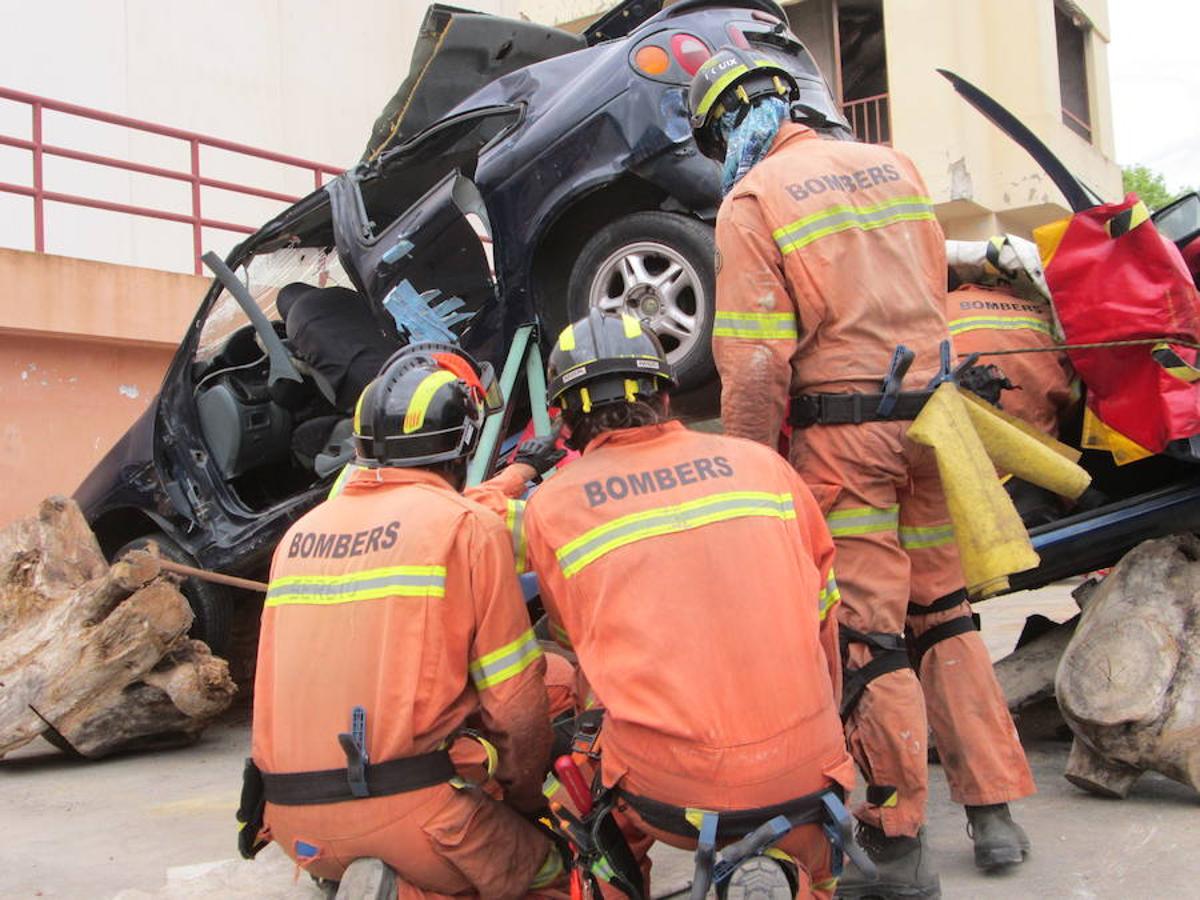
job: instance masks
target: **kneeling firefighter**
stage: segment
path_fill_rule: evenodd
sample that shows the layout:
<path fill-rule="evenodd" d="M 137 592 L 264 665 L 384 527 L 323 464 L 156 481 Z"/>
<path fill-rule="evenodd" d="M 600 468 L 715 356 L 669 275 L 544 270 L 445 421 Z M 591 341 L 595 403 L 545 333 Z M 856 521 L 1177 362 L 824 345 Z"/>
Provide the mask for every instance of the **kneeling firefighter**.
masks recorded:
<path fill-rule="evenodd" d="M 643 855 L 652 838 L 698 851 L 697 885 L 711 878 L 723 896 L 742 896 L 748 882 L 774 887 L 763 897 L 832 896 L 851 822 L 841 800 L 852 787 L 853 764 L 846 751 L 836 700 L 840 684 L 832 539 L 809 489 L 778 454 L 751 442 L 691 431 L 668 419 L 668 397 L 675 380 L 658 340 L 633 317 L 592 313 L 561 332 L 548 360 L 549 401 L 561 408 L 570 446 L 583 455 L 534 492 L 526 507 L 525 526 L 531 567 L 538 576 L 553 635 L 572 649 L 604 717 L 597 742 L 603 796 L 595 805 L 611 809 L 635 850 Z M 716 851 L 770 824 L 752 840 L 754 853 L 741 860 Z M 771 852 L 782 864 L 760 853 L 774 841 Z"/>
<path fill-rule="evenodd" d="M 485 392 L 476 363 L 456 348 L 412 346 L 396 355 L 362 394 L 354 417 L 357 467 L 339 493 L 304 516 L 287 532 L 276 551 L 261 625 L 251 751 L 243 790 L 241 848 L 249 856 L 273 839 L 303 868 L 317 878 L 337 879 L 355 858 L 376 857 L 393 867 L 402 882 L 401 897 L 470 893 L 508 899 L 550 882 L 562 871 L 561 857 L 543 831 L 521 817 L 542 807 L 541 786 L 551 743 L 542 651 L 534 637 L 517 581 L 509 535 L 499 517 L 459 492 L 485 416 Z M 502 803 L 475 785 L 466 771 L 486 755 L 486 769 L 503 791 Z M 509 479 L 522 481 L 535 470 L 523 465 Z"/>
<path fill-rule="evenodd" d="M 726 432 L 774 447 L 785 420 L 793 427 L 789 459 L 816 496 L 836 543 L 842 602 L 838 613 L 846 663 L 842 710 L 850 749 L 869 782 L 865 803 L 857 809 L 860 842 L 880 867 L 877 884 L 851 869 L 838 888 L 842 896 L 939 896 L 941 886 L 923 839 L 927 788 L 927 728 L 932 724 L 955 800 L 966 805 L 978 865 L 1020 863 L 1028 842 L 1009 816 L 1006 802 L 1033 793 L 1033 780 L 983 643 L 972 623 L 958 554 L 933 451 L 907 438 L 908 427 L 948 367 L 949 337 L 943 311 L 946 270 L 944 239 L 925 186 L 910 160 L 888 147 L 824 138 L 849 136 L 838 117 L 778 65 L 728 47 L 700 66 L 688 97 L 696 144 L 723 167 L 724 198 L 716 223 L 718 261 L 713 350 L 722 381 L 721 411 Z M 907 375 L 929 388 L 901 392 L 901 379 Z"/>

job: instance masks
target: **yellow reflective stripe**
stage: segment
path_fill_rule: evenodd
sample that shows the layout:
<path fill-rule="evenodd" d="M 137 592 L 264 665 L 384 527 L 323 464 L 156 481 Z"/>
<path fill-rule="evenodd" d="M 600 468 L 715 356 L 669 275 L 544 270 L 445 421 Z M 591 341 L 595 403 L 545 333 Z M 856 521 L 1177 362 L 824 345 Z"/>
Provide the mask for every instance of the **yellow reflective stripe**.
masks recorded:
<path fill-rule="evenodd" d="M 1151 354 L 1152 358 L 1169 374 L 1178 379 L 1187 383 L 1194 383 L 1200 380 L 1200 368 L 1186 361 L 1167 343 L 1159 343 L 1154 345 Z"/>
<path fill-rule="evenodd" d="M 794 313 L 762 313 L 718 311 L 715 316 L 713 333 L 714 337 L 725 337 L 764 340 L 795 340 L 799 334 Z"/>
<path fill-rule="evenodd" d="M 949 321 L 949 330 L 952 335 L 957 335 L 980 329 L 999 330 L 1031 330 L 1049 335 L 1053 335 L 1050 324 L 1044 320 L 1034 317 L 1011 317 L 969 316 Z"/>
<path fill-rule="evenodd" d="M 599 878 L 607 883 L 612 881 L 615 873 L 609 861 L 606 856 L 602 856 L 591 865 L 591 872 Z"/>
<path fill-rule="evenodd" d="M 561 351 L 568 352 L 574 350 L 576 346 L 575 337 L 573 329 L 573 325 L 567 325 L 560 334 L 558 341 L 558 346 Z"/>
<path fill-rule="evenodd" d="M 546 887 L 559 878 L 563 872 L 563 860 L 562 855 L 557 848 L 552 845 L 548 850 L 544 861 L 528 887 L 534 891 Z"/>
<path fill-rule="evenodd" d="M 825 586 L 820 591 L 818 597 L 818 604 L 819 620 L 824 621 L 830 611 L 841 599 L 840 590 L 837 585 L 833 569 L 831 568 L 826 580 Z"/>
<path fill-rule="evenodd" d="M 551 621 L 550 626 L 551 637 L 560 645 L 567 649 L 573 649 L 573 646 L 565 629 L 557 623 Z"/>
<path fill-rule="evenodd" d="M 814 891 L 827 892 L 833 892 L 836 888 L 839 881 L 839 877 L 832 877 L 823 881 L 815 883 L 812 886 Z"/>
<path fill-rule="evenodd" d="M 852 229 L 868 231 L 907 221 L 935 220 L 931 199 L 926 196 L 913 195 L 894 199 L 870 206 L 839 204 L 809 215 L 774 231 L 773 236 L 782 253 L 786 254 L 802 248 L 828 235 Z"/>
<path fill-rule="evenodd" d="M 446 569 L 442 566 L 396 566 L 373 569 L 348 575 L 309 575 L 287 576 L 273 580 L 268 587 L 266 606 L 297 605 L 331 605 L 397 596 L 444 596 Z"/>
<path fill-rule="evenodd" d="M 642 334 L 642 329 L 638 320 L 634 317 L 626 313 L 621 313 L 624 331 L 624 336 L 631 339 L 638 337 Z"/>
<path fill-rule="evenodd" d="M 547 774 L 543 782 L 542 789 L 542 795 L 548 799 L 552 799 L 561 788 L 561 784 L 552 772 Z"/>
<path fill-rule="evenodd" d="M 696 116 L 706 116 L 712 105 L 732 82 L 750 70 L 743 64 L 739 64 L 716 80 L 702 98 L 696 109 Z"/>
<path fill-rule="evenodd" d="M 950 523 L 926 527 L 900 526 L 898 530 L 901 546 L 905 549 L 923 549 L 936 547 L 954 543 L 955 539 L 954 526 Z"/>
<path fill-rule="evenodd" d="M 458 379 L 452 372 L 441 370 L 425 377 L 418 385 L 414 392 L 404 419 L 403 433 L 408 434 L 418 430 L 423 426 L 426 413 L 435 393 L 441 387 Z"/>
<path fill-rule="evenodd" d="M 590 530 L 557 550 L 556 555 L 564 576 L 569 578 L 593 561 L 619 548 L 644 539 L 693 529 L 717 522 L 746 517 L 765 517 L 783 520 L 796 518 L 792 495 L 760 492 L 725 492 L 678 504 L 658 507 L 624 516 Z"/>
<path fill-rule="evenodd" d="M 898 504 L 886 508 L 860 507 L 845 508 L 830 513 L 826 518 L 832 537 L 840 537 L 880 532 L 895 531 L 898 524 Z"/>
<path fill-rule="evenodd" d="M 533 662 L 542 655 L 542 651 L 531 627 L 515 640 L 469 663 L 469 672 L 477 691 L 493 687 L 521 673 Z"/>
<path fill-rule="evenodd" d="M 517 573 L 523 573 L 527 571 L 527 543 L 523 527 L 523 519 L 526 502 L 522 500 L 511 500 L 507 502 L 506 524 L 511 536 Z"/>
<path fill-rule="evenodd" d="M 344 487 L 350 476 L 357 467 L 352 463 L 347 463 L 342 469 L 331 487 L 326 499 L 332 499 L 337 496 L 343 491 Z"/>
<path fill-rule="evenodd" d="M 1144 203 L 1140 200 L 1131 207 L 1115 215 L 1105 223 L 1105 228 L 1110 238 L 1117 239 L 1150 219 L 1150 212 Z"/>
<path fill-rule="evenodd" d="M 353 428 L 355 433 L 361 434 L 361 413 L 365 398 L 374 381 L 372 381 L 365 387 L 358 397 L 355 407 L 353 417 Z"/>

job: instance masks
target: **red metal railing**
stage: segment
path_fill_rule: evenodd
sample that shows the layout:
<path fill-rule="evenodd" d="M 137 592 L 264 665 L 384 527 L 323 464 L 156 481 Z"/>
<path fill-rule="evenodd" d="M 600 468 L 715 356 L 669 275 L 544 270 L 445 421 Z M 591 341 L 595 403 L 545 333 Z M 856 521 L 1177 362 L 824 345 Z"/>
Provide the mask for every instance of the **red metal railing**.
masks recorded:
<path fill-rule="evenodd" d="M 845 101 L 841 105 L 842 111 L 858 138 L 863 142 L 891 145 L 889 94 L 885 93 L 869 97 Z"/>
<path fill-rule="evenodd" d="M 31 109 L 30 139 L 0 133 L 0 145 L 30 151 L 32 160 L 32 184 L 22 185 L 0 181 L 0 192 L 30 197 L 33 202 L 34 249 L 39 253 L 45 251 L 45 202 L 52 202 L 186 224 L 192 227 L 195 274 L 201 274 L 202 229 L 209 228 L 245 234 L 256 232 L 257 227 L 205 217 L 202 213 L 202 187 L 292 204 L 299 197 L 239 183 L 206 177 L 201 174 L 201 147 L 207 147 L 312 172 L 314 187 L 321 187 L 325 175 L 340 175 L 341 169 L 301 158 L 277 153 L 197 133 L 160 125 L 0 87 L 0 99 L 25 104 Z M 191 184 L 191 211 L 187 214 L 164 209 L 132 205 L 95 198 L 47 190 L 44 183 L 44 159 L 50 156 Z M 180 171 L 45 143 L 43 139 L 43 114 L 48 111 L 186 142 L 190 150 L 190 170 Z"/>

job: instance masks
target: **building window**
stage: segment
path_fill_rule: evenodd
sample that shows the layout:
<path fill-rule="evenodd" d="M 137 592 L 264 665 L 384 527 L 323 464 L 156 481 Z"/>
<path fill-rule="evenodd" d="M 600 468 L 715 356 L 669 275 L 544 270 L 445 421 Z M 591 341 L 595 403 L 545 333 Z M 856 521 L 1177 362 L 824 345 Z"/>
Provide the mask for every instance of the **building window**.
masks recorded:
<path fill-rule="evenodd" d="M 1055 20 L 1062 115 L 1063 124 L 1087 141 L 1092 142 L 1092 130 L 1088 86 L 1086 50 L 1089 26 L 1085 20 L 1073 11 L 1056 4 L 1055 9 Z"/>

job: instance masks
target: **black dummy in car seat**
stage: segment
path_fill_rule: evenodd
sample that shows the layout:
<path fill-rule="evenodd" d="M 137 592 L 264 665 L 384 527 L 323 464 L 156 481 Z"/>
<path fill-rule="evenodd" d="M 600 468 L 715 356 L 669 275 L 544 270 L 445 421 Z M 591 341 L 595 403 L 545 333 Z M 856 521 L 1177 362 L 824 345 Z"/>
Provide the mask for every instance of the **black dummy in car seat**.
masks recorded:
<path fill-rule="evenodd" d="M 387 360 L 402 344 L 398 338 L 388 336 L 359 293 L 343 287 L 318 288 L 302 283 L 292 283 L 279 290 L 277 305 L 285 324 L 287 337 L 293 353 L 308 364 L 328 381 L 334 393 L 337 408 L 347 415 L 352 414 L 359 395 Z"/>

